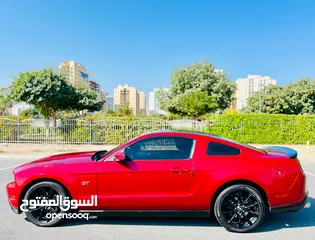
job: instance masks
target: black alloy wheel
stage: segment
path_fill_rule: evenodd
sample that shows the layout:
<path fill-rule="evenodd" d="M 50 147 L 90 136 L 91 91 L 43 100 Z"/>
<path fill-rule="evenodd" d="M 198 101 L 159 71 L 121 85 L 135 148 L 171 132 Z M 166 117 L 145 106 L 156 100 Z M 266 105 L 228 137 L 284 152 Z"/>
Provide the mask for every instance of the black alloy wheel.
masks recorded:
<path fill-rule="evenodd" d="M 265 216 L 266 206 L 264 201 L 260 193 L 256 189 L 251 186 L 243 184 L 237 184 L 239 185 L 234 185 L 227 188 L 221 192 L 216 200 L 214 208 L 214 212 L 217 219 L 219 223 L 229 231 L 234 232 L 248 232 L 252 231 L 258 227 L 262 223 Z"/>
<path fill-rule="evenodd" d="M 56 200 L 61 195 L 63 198 L 68 197 L 66 192 L 62 186 L 54 182 L 44 181 L 46 182 L 40 182 L 31 186 L 25 194 L 24 199 L 29 201 L 41 199 L 42 200 Z M 65 220 L 62 218 L 51 219 L 53 218 L 47 218 L 47 216 L 52 216 L 52 214 L 66 213 L 61 210 L 60 206 L 38 206 L 34 209 L 29 209 L 24 213 L 29 221 L 38 226 L 44 227 L 48 227 L 55 226 L 63 222 Z"/>

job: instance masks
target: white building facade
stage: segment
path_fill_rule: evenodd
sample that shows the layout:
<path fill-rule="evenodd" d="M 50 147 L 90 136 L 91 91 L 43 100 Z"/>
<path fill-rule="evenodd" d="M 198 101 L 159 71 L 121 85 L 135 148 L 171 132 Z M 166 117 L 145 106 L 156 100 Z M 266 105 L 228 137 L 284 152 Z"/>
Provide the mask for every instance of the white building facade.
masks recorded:
<path fill-rule="evenodd" d="M 260 91 L 266 86 L 271 85 L 269 84 L 276 85 L 277 81 L 268 76 L 254 75 L 249 74 L 247 78 L 241 78 L 236 80 L 236 88 L 237 86 L 235 98 L 236 96 L 236 109 L 239 110 L 247 106 L 247 99 L 255 93 Z"/>
<path fill-rule="evenodd" d="M 152 91 L 154 92 L 149 92 L 149 111 L 150 115 L 157 114 L 162 114 L 162 115 L 166 114 L 166 111 L 160 109 L 160 108 L 157 97 L 157 92 L 161 90 L 165 92 L 169 91 L 171 89 L 167 88 L 156 88 Z"/>
<path fill-rule="evenodd" d="M 105 99 L 106 103 L 105 101 L 105 111 L 112 110 L 114 110 L 114 100 L 113 96 L 106 96 Z"/>
<path fill-rule="evenodd" d="M 9 114 L 15 116 L 19 116 L 22 111 L 30 109 L 34 109 L 34 106 L 31 105 L 23 102 L 21 103 L 16 103 L 15 105 L 14 103 L 12 107 L 8 109 Z"/>

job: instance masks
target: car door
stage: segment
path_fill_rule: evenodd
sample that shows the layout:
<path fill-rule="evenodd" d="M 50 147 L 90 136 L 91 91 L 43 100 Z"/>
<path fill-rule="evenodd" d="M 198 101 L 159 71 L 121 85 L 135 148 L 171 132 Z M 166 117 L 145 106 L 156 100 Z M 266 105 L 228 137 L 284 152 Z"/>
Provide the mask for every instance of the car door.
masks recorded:
<path fill-rule="evenodd" d="M 122 162 L 116 162 L 112 156 L 100 165 L 98 176 L 98 199 L 103 209 L 122 210 L 178 210 L 185 209 L 191 178 L 193 167 L 192 159 L 194 144 L 194 140 L 189 138 L 167 137 L 150 137 L 139 141 L 128 146 L 119 152 L 125 152 L 126 159 Z"/>

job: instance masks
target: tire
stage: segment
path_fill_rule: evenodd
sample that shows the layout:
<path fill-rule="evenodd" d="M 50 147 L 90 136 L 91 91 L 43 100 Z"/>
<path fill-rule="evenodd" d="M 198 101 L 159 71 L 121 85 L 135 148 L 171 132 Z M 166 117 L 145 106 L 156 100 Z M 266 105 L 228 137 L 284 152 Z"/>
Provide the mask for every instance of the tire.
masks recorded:
<path fill-rule="evenodd" d="M 40 196 L 41 197 L 46 196 L 50 199 L 54 199 L 55 196 L 60 195 L 65 199 L 65 197 L 69 197 L 64 188 L 60 184 L 53 182 L 49 181 L 40 182 L 35 184 L 28 189 L 24 197 L 24 200 L 32 200 L 36 199 L 35 196 Z M 25 213 L 27 220 L 40 227 L 51 227 L 56 226 L 64 222 L 64 218 L 49 219 L 45 218 L 47 213 L 67 213 L 61 210 L 59 206 L 55 207 L 38 207 L 34 210 L 29 209 Z M 54 196 L 49 196 L 49 194 L 52 195 Z"/>
<path fill-rule="evenodd" d="M 251 186 L 244 184 L 237 184 L 226 188 L 220 193 L 215 202 L 214 209 L 214 213 L 217 220 L 227 231 L 240 233 L 244 233 L 252 231 L 258 228 L 262 223 L 265 217 L 266 213 L 266 205 L 262 196 L 258 190 Z"/>

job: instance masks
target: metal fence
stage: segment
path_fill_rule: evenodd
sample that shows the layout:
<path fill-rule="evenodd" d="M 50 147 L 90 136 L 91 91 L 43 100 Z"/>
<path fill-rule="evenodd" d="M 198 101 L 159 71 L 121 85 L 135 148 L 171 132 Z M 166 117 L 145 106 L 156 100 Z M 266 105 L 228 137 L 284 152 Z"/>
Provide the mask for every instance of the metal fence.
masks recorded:
<path fill-rule="evenodd" d="M 144 133 L 159 130 L 181 130 L 204 131 L 207 123 L 193 120 L 142 120 L 131 121 L 123 120 L 109 120 L 89 121 L 73 119 L 52 121 L 51 120 L 41 119 L 14 120 L 6 118 L 0 118 L 0 143 L 26 143 L 61 144 L 107 144 L 112 145 L 121 144 L 131 139 Z"/>

